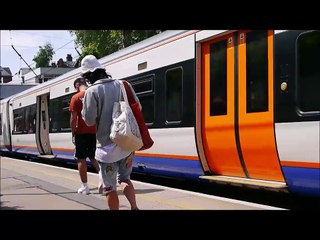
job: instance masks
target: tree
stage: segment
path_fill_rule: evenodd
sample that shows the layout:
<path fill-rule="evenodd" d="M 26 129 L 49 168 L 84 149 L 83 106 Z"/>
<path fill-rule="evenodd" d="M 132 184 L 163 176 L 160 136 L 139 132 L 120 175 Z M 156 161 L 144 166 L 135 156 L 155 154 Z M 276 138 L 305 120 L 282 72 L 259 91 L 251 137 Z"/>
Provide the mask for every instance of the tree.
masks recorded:
<path fill-rule="evenodd" d="M 55 53 L 51 44 L 52 43 L 47 42 L 43 47 L 41 46 L 39 46 L 39 50 L 36 56 L 34 56 L 33 61 L 36 62 L 36 68 L 43 67 L 49 67 L 49 62 L 52 60 L 53 56 Z"/>
<path fill-rule="evenodd" d="M 78 64 L 84 56 L 90 54 L 94 55 L 98 58 L 100 58 L 115 52 L 121 49 L 143 40 L 161 32 L 163 30 L 71 30 L 70 33 L 76 36 L 75 44 L 82 49 L 82 55 L 78 60 Z"/>

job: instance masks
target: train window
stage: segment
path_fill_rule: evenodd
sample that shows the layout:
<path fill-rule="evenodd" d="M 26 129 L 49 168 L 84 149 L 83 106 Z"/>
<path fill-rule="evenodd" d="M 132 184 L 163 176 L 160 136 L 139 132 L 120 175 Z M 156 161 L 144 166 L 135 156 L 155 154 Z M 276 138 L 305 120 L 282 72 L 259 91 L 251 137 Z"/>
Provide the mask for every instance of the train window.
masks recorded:
<path fill-rule="evenodd" d="M 25 121 L 25 125 L 24 132 L 26 133 L 30 132 L 28 131 L 29 127 L 30 123 L 29 125 L 29 120 L 28 116 L 30 115 L 30 107 L 26 107 L 25 110 L 25 116 L 26 114 Z"/>
<path fill-rule="evenodd" d="M 70 114 L 69 107 L 71 98 L 73 94 L 69 95 L 68 95 L 62 98 L 62 108 L 61 115 L 62 113 L 61 120 L 61 131 L 65 132 L 69 132 L 71 131 L 70 122 Z"/>
<path fill-rule="evenodd" d="M 28 123 L 32 123 L 28 126 L 30 126 L 29 131 L 29 133 L 35 133 L 36 129 L 36 104 L 32 105 L 29 107 L 31 108 L 29 118 L 30 122 Z"/>
<path fill-rule="evenodd" d="M 166 86 L 166 120 L 168 123 L 173 122 L 180 122 L 182 118 L 182 80 L 183 72 L 181 67 L 173 69 L 171 69 L 166 72 L 166 82 L 165 80 Z"/>
<path fill-rule="evenodd" d="M 297 76 L 298 103 L 299 107 L 302 112 L 307 112 L 320 111 L 320 99 L 319 95 L 320 85 L 320 68 L 319 64 L 320 48 L 320 31 L 313 31 L 300 35 L 297 42 L 297 58 L 298 78 Z"/>
<path fill-rule="evenodd" d="M 154 83 L 154 75 L 147 75 L 149 76 L 145 76 L 137 78 L 131 80 L 130 83 L 132 86 L 134 90 L 137 95 L 138 96 L 147 93 L 152 93 L 154 89 L 153 85 Z"/>
<path fill-rule="evenodd" d="M 75 94 L 73 93 L 68 95 L 51 100 L 50 99 L 49 105 L 49 109 L 50 127 L 49 131 L 50 133 L 61 132 L 69 132 L 71 131 L 70 124 L 70 115 L 69 108 L 71 97 Z"/>
<path fill-rule="evenodd" d="M 142 107 L 142 111 L 145 121 L 147 125 L 151 125 L 154 121 L 154 108 L 155 110 L 154 103 L 154 75 L 148 75 L 131 80 L 130 83 L 132 86 L 139 100 Z"/>
<path fill-rule="evenodd" d="M 139 100 L 142 107 L 142 111 L 146 124 L 153 123 L 154 119 L 154 95 L 148 95 L 150 96 L 139 97 Z"/>
<path fill-rule="evenodd" d="M 246 85 L 247 93 L 246 100 L 247 98 L 246 107 L 247 113 L 254 112 L 259 112 L 268 111 L 268 52 L 267 35 L 267 31 L 254 31 L 252 32 L 248 32 L 246 38 Z"/>
<path fill-rule="evenodd" d="M 14 119 L 14 121 L 13 134 L 20 134 L 24 133 L 25 126 L 25 113 L 24 108 L 20 108 L 22 109 L 17 109 L 13 111 Z"/>
<path fill-rule="evenodd" d="M 132 82 L 132 86 L 137 94 L 137 96 L 142 94 L 144 93 L 148 93 L 152 92 L 153 88 L 153 82 L 151 81 L 146 81 L 142 82 L 138 81 L 140 82 Z"/>
<path fill-rule="evenodd" d="M 227 39 L 222 41 L 211 44 L 210 49 L 210 116 L 223 115 L 227 115 L 227 50 Z"/>
<path fill-rule="evenodd" d="M 25 108 L 26 117 L 25 118 L 25 127 L 24 132 L 30 134 L 35 133 L 35 129 L 36 123 L 35 124 L 36 118 L 36 104 L 29 106 Z"/>
<path fill-rule="evenodd" d="M 60 119 L 59 115 L 60 111 L 60 104 L 59 99 L 53 99 L 55 100 L 50 100 L 49 105 L 49 113 L 50 125 L 49 132 L 51 133 L 60 132 Z"/>

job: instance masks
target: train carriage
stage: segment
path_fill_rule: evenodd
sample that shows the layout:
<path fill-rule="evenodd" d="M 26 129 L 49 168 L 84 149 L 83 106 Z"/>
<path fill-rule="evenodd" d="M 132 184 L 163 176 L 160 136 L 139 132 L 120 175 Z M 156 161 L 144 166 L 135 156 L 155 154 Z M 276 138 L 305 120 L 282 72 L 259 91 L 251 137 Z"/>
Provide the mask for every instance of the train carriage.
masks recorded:
<path fill-rule="evenodd" d="M 280 31 L 266 30 L 256 31 L 220 30 L 167 31 L 98 60 L 115 79 L 127 79 L 132 85 L 141 103 L 144 116 L 154 142 L 153 148 L 137 152 L 133 164 L 133 172 L 200 181 L 216 181 L 288 191 L 295 194 L 320 196 L 320 165 L 319 161 L 320 103 L 319 93 L 320 85 L 320 71 L 318 57 L 320 53 L 320 31 Z M 69 120 L 69 105 L 71 97 L 74 93 L 73 82 L 80 74 L 80 69 L 76 69 L 50 81 L 29 89 L 1 102 L 1 113 L 2 135 L 1 150 L 19 154 L 50 158 L 61 161 L 74 161 Z"/>

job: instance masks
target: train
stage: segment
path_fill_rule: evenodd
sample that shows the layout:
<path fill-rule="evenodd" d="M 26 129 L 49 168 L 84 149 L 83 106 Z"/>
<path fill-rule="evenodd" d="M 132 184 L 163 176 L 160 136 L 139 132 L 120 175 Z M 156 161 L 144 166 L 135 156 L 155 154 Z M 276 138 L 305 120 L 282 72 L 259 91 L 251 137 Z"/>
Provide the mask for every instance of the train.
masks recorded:
<path fill-rule="evenodd" d="M 144 118 L 155 144 L 149 149 L 136 152 L 133 162 L 133 173 L 213 183 L 222 183 L 286 192 L 296 195 L 320 197 L 320 161 L 319 153 L 320 139 L 320 68 L 319 64 L 320 48 L 320 31 L 316 30 L 168 30 L 98 60 L 115 79 L 124 79 L 131 83 L 140 101 Z M 81 69 L 77 68 L 60 76 L 2 100 L 0 117 L 1 129 L 1 154 L 19 155 L 55 161 L 75 162 L 74 149 L 71 138 L 69 103 L 74 92 L 73 81 L 81 74 Z"/>

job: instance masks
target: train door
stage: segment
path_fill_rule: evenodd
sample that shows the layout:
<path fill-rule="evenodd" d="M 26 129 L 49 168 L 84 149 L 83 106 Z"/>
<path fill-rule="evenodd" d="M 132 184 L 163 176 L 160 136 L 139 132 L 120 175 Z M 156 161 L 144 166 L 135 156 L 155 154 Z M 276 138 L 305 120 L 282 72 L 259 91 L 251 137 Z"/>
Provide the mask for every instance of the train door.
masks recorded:
<path fill-rule="evenodd" d="M 245 176 L 238 153 L 235 135 L 234 80 L 234 36 L 231 34 L 217 38 L 202 45 L 202 112 L 202 137 L 205 155 L 210 172 L 216 174 L 243 177 Z"/>
<path fill-rule="evenodd" d="M 0 110 L 1 108 L 0 117 L 0 136 L 1 134 L 0 149 L 3 151 L 12 151 L 11 137 L 10 118 L 9 112 L 10 106 L 9 101 L 11 100 L 4 101 L 4 99 L 1 103 Z"/>
<path fill-rule="evenodd" d="M 38 150 L 41 155 L 52 155 L 52 152 L 49 139 L 49 123 L 48 104 L 48 100 L 49 94 L 44 94 L 46 95 L 37 96 L 37 110 L 36 117 L 37 121 L 36 126 L 36 139 Z"/>
<path fill-rule="evenodd" d="M 238 177 L 243 177 L 262 180 L 284 181 L 277 153 L 275 141 L 273 111 L 273 31 L 239 31 L 201 43 L 201 132 L 202 144 L 208 170 L 211 174 Z"/>

